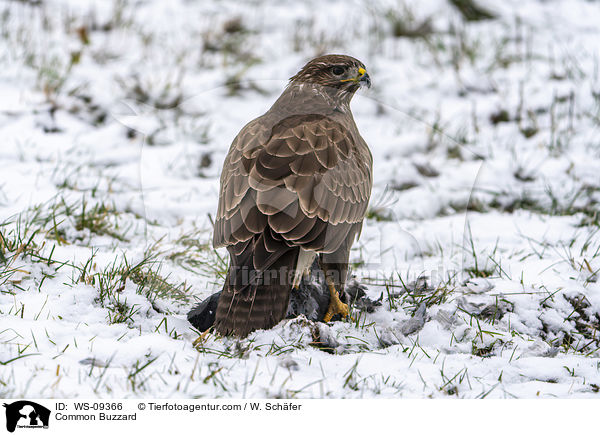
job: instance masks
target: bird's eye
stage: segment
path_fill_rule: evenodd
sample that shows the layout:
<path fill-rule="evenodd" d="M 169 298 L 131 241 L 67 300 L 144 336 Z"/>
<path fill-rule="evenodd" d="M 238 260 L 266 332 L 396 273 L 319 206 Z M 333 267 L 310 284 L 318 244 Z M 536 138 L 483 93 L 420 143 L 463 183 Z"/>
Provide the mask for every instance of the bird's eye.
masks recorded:
<path fill-rule="evenodd" d="M 343 74 L 345 70 L 344 67 L 340 66 L 335 66 L 331 68 L 334 75 L 338 75 L 338 76 Z"/>

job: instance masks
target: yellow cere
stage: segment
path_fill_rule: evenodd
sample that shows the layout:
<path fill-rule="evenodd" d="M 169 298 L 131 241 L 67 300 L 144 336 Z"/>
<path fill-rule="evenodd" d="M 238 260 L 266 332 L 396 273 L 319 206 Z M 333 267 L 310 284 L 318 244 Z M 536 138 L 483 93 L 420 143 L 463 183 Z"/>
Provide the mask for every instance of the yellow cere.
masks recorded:
<path fill-rule="evenodd" d="M 359 75 L 356 77 L 341 80 L 341 82 L 347 82 L 349 81 L 358 82 L 358 81 L 366 72 L 367 71 L 363 68 L 361 66 L 358 70 Z"/>

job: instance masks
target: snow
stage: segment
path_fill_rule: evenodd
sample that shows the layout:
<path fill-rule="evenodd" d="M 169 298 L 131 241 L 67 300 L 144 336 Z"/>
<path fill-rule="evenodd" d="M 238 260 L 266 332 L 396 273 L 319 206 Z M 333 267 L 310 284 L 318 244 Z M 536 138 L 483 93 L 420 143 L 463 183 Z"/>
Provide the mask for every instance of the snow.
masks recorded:
<path fill-rule="evenodd" d="M 598 216 L 600 195 L 599 5 L 584 0 L 476 2 L 498 16 L 491 20 L 467 21 L 447 0 L 294 2 L 276 0 L 200 2 L 147 0 L 132 2 L 54 0 L 37 4 L 10 2 L 0 5 L 0 223 L 0 389 L 2 396 L 134 398 L 141 397 L 429 398 L 596 397 L 600 383 L 599 344 L 600 305 Z M 369 298 L 383 302 L 371 313 L 352 311 L 353 321 L 318 324 L 302 318 L 284 320 L 270 331 L 256 331 L 243 341 L 209 334 L 194 345 L 199 335 L 185 319 L 191 306 L 221 288 L 220 252 L 211 251 L 211 216 L 216 212 L 219 172 L 230 142 L 245 124 L 268 109 L 291 77 L 307 60 L 325 51 L 354 55 L 366 64 L 374 87 L 355 96 L 352 105 L 355 121 L 374 155 L 374 186 L 369 216 L 351 255 L 354 276 L 366 286 Z M 432 34 L 415 38 L 392 36 L 392 15 L 415 27 L 430 17 Z M 239 17 L 242 30 L 232 32 Z"/>

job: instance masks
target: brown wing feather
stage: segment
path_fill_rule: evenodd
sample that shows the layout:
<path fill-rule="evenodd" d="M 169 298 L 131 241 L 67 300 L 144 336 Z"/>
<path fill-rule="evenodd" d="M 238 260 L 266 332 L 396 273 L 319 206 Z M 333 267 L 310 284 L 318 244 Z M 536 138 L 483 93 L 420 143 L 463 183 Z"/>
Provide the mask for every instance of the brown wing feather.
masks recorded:
<path fill-rule="evenodd" d="M 369 150 L 353 125 L 349 128 L 324 115 L 295 115 L 286 118 L 274 125 L 268 134 L 267 129 L 258 125 L 256 121 L 246 126 L 234 141 L 225 162 L 221 182 L 221 194 L 215 225 L 214 246 L 225 246 L 248 240 L 251 235 L 260 233 L 264 228 L 265 220 L 274 231 L 281 234 L 290 246 L 304 246 L 322 252 L 334 252 L 352 225 L 363 221 L 372 185 L 371 170 L 372 160 Z M 318 231 L 336 232 L 336 236 L 319 236 Z M 315 219 L 328 225 L 313 225 Z M 263 146 L 258 146 L 260 138 L 264 140 Z M 304 237 L 307 231 L 311 232 L 310 237 Z M 322 241 L 323 245 L 319 246 L 317 241 Z"/>
<path fill-rule="evenodd" d="M 349 249 L 362 224 L 371 190 L 371 154 L 357 131 L 353 122 L 348 126 L 322 115 L 294 115 L 273 124 L 263 117 L 248 124 L 235 139 L 226 158 L 221 179 L 221 188 L 213 241 L 215 247 L 228 246 L 231 262 L 226 282 L 217 307 L 216 326 L 219 333 L 245 336 L 252 330 L 271 327 L 285 316 L 291 286 L 279 276 L 273 276 L 259 285 L 244 279 L 244 273 L 264 274 L 276 270 L 294 270 L 301 247 L 322 253 L 324 261 L 332 260 L 329 268 L 337 268 L 340 272 L 336 284 L 344 285 Z"/>

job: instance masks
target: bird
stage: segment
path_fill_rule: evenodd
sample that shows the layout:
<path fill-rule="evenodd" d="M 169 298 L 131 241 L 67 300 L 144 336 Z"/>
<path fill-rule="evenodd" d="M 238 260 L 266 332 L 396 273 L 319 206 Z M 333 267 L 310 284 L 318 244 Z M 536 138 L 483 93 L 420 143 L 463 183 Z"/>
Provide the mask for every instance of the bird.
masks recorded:
<path fill-rule="evenodd" d="M 267 112 L 245 125 L 234 139 L 225 158 L 220 180 L 218 209 L 214 221 L 213 247 L 226 247 L 229 254 L 229 267 L 216 309 L 215 330 L 222 335 L 245 337 L 254 330 L 268 329 L 280 322 L 286 314 L 290 294 L 299 284 L 316 259 L 330 293 L 329 304 L 324 320 L 328 322 L 338 314 L 345 318 L 349 313 L 348 306 L 340 299 L 347 278 L 350 248 L 360 234 L 367 209 L 373 183 L 371 151 L 359 133 L 350 108 L 351 99 L 360 87 L 371 87 L 371 80 L 364 64 L 350 55 L 331 54 L 313 58 L 292 77 L 283 92 Z"/>

